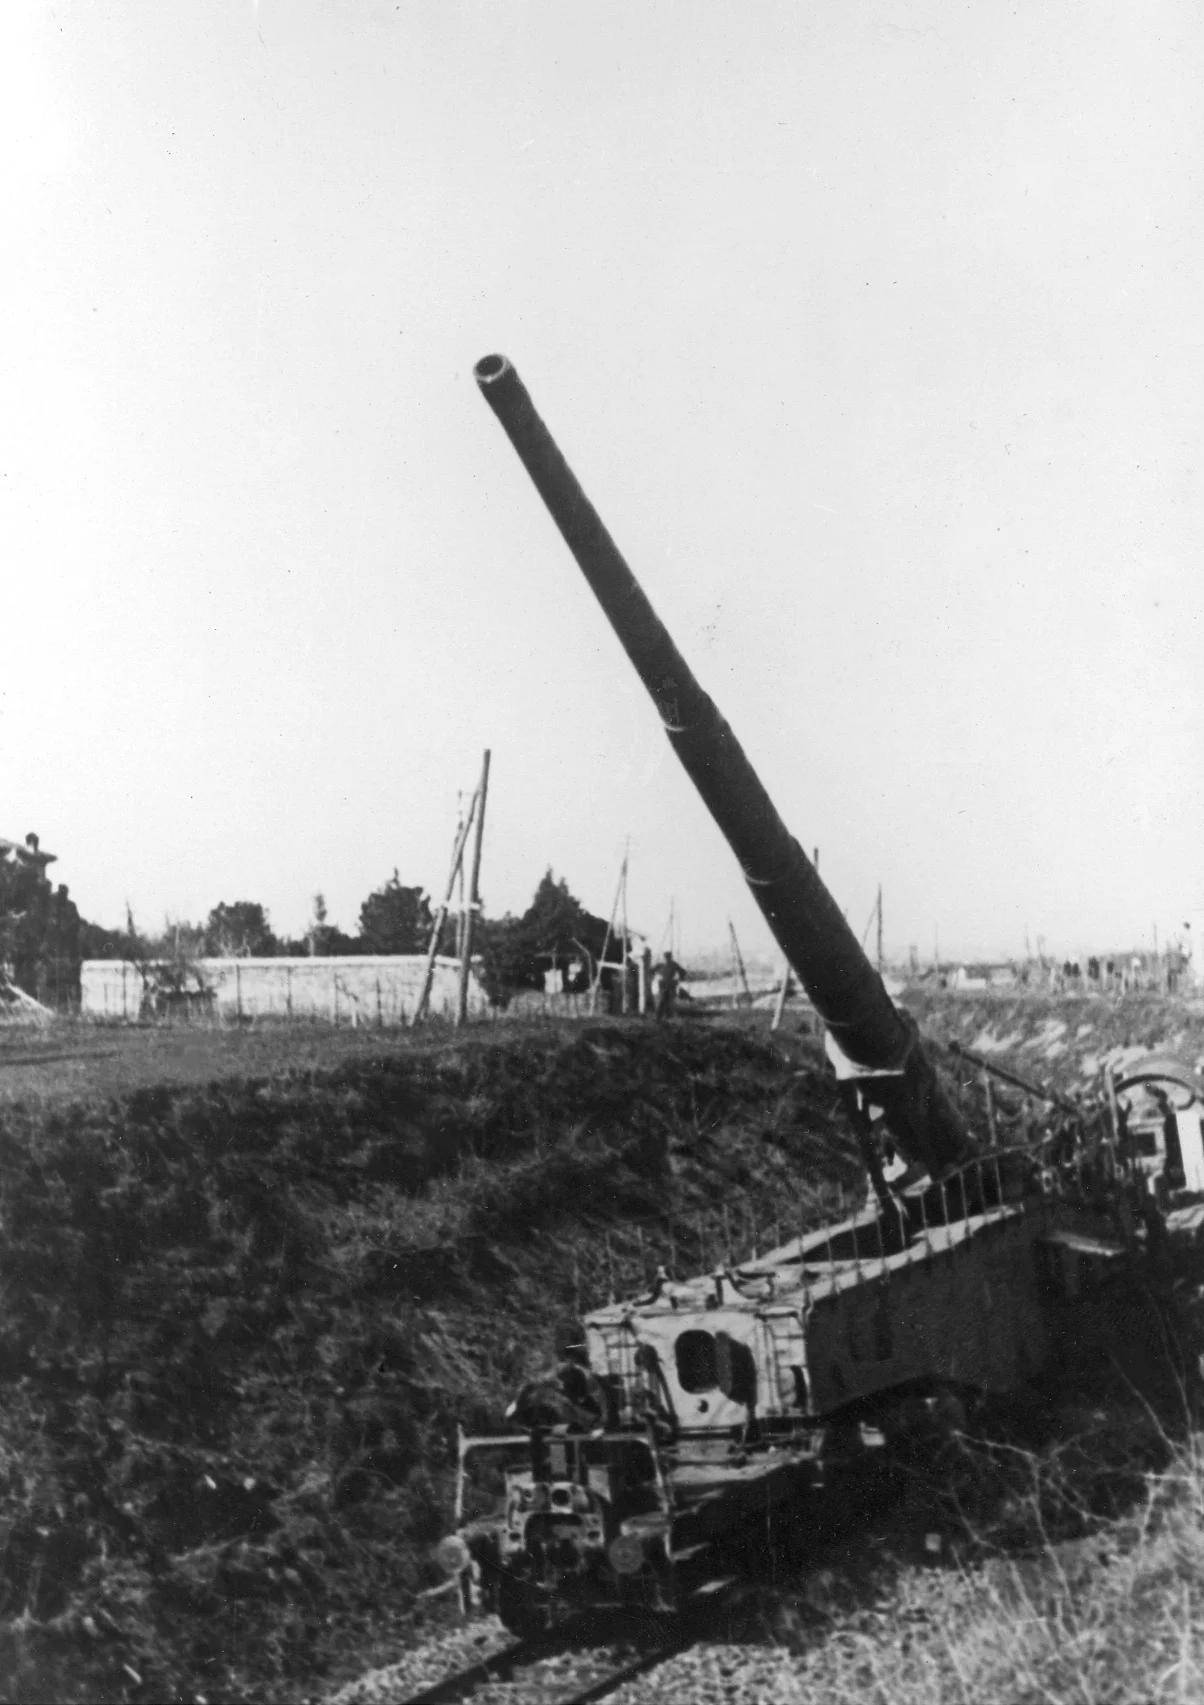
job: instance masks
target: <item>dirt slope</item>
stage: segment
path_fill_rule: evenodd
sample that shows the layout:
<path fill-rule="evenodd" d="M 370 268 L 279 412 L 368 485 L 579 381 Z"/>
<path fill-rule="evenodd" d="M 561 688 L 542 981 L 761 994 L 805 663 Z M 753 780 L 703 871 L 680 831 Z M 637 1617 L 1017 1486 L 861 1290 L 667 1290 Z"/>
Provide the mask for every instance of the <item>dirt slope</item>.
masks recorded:
<path fill-rule="evenodd" d="M 1146 1053 L 1170 1053 L 1197 1070 L 1204 1067 L 1204 1003 L 1141 993 L 1120 997 L 934 993 L 910 992 L 903 998 L 925 1032 L 944 1041 L 953 1040 L 1062 1092 L 1098 1090 L 1105 1061 L 1117 1070 Z"/>

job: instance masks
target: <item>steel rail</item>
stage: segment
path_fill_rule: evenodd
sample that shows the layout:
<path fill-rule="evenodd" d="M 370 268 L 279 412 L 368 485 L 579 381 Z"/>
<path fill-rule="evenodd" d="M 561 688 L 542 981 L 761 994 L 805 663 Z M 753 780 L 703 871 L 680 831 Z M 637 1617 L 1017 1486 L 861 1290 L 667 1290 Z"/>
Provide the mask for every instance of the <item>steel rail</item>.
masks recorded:
<path fill-rule="evenodd" d="M 556 1705 L 583 1705 L 602 1698 L 629 1681 L 647 1672 L 698 1642 L 703 1629 L 692 1626 L 670 1633 L 662 1643 L 617 1662 L 604 1674 L 596 1674 L 577 1688 L 560 1675 L 543 1680 L 536 1673 L 526 1678 L 521 1672 L 573 1650 L 576 1643 L 571 1630 L 519 1642 L 400 1701 L 396 1705 L 459 1705 L 487 1688 L 500 1684 L 512 1689 L 515 1702 L 521 1698 L 523 1689 L 529 1689 L 531 1701 L 545 1700 Z"/>

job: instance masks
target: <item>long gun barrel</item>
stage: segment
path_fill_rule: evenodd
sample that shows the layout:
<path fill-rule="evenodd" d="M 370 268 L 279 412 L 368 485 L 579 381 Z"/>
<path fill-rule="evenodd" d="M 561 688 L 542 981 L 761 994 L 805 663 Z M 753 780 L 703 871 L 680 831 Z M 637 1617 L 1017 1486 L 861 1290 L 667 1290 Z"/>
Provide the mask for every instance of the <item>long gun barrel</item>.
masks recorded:
<path fill-rule="evenodd" d="M 731 729 L 693 676 L 536 411 L 525 387 L 507 358 L 489 354 L 474 367 L 477 384 L 502 425 L 655 704 L 674 749 L 735 854 L 767 923 L 856 1078 L 872 1078 L 871 1099 L 884 1108 L 891 1130 L 907 1156 L 936 1175 L 972 1157 L 976 1147 L 921 1046 L 913 1022 L 896 1008 L 813 864 L 787 830 Z"/>

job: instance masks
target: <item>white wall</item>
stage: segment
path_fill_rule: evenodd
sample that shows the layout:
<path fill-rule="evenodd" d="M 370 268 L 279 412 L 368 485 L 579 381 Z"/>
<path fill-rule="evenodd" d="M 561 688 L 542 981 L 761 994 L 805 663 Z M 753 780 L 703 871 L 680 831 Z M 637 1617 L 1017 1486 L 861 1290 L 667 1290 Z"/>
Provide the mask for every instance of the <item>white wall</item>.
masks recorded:
<path fill-rule="evenodd" d="M 207 959 L 194 962 L 205 986 L 214 992 L 213 1010 L 222 1015 L 318 1017 L 339 1023 L 396 1024 L 405 1022 L 414 1009 L 421 985 L 425 955 L 404 956 Z M 81 966 L 81 1009 L 87 1016 L 136 1019 L 140 1016 L 145 982 L 136 963 L 118 960 L 87 960 Z M 450 1016 L 456 1009 L 460 963 L 453 958 L 436 958 L 428 1011 L 435 1016 Z M 488 1006 L 476 965 L 469 981 L 468 1004 L 470 1014 L 480 1014 Z"/>

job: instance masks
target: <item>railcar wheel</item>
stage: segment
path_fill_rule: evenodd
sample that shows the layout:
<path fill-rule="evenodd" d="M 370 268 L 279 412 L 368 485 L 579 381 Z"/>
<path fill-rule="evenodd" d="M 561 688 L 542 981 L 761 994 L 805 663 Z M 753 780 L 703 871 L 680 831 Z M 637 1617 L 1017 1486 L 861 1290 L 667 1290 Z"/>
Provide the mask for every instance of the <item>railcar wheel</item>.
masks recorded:
<path fill-rule="evenodd" d="M 528 1582 L 504 1575 L 499 1584 L 497 1598 L 497 1613 L 504 1626 L 519 1639 L 531 1639 L 547 1633 L 551 1625 L 551 1605 L 547 1598 L 533 1590 Z"/>

